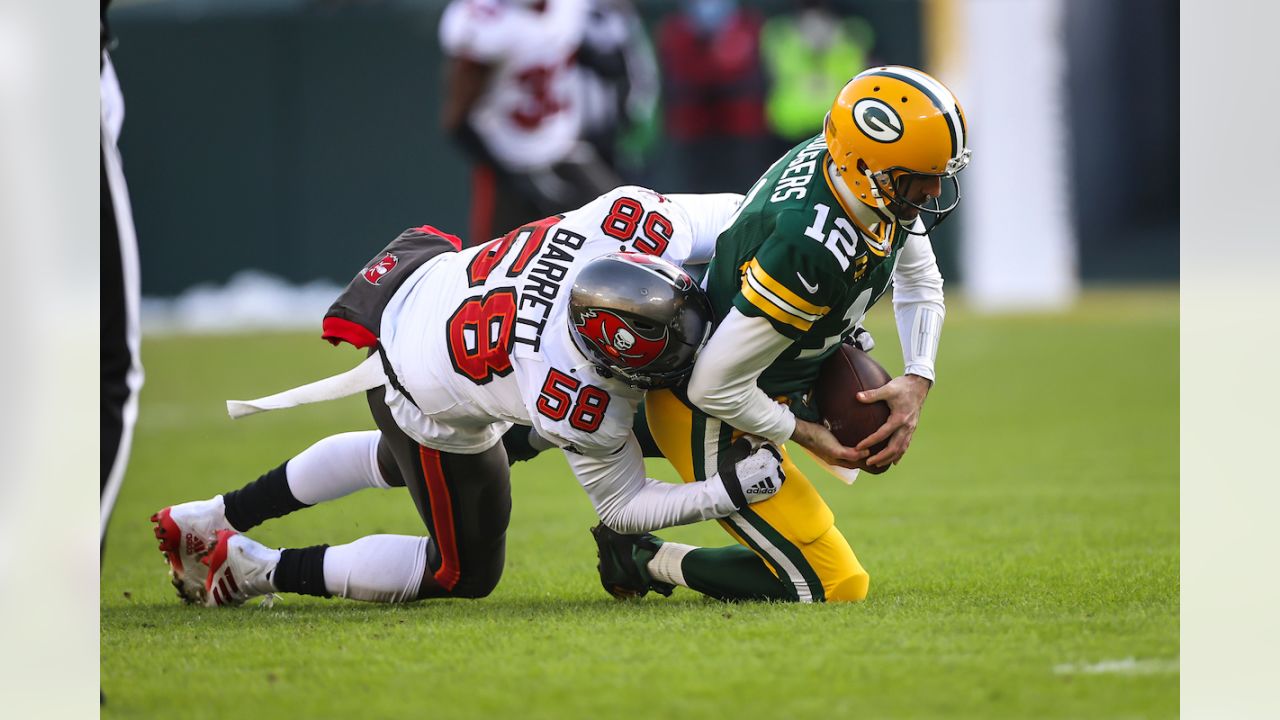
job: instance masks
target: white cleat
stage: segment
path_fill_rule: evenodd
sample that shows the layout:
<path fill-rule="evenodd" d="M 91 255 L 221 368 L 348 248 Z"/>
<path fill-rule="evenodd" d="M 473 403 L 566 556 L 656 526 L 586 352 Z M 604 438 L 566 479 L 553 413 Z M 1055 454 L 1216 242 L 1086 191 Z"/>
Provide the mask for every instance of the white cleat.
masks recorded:
<path fill-rule="evenodd" d="M 233 530 L 219 530 L 212 550 L 200 560 L 209 567 L 205 583 L 205 604 L 210 607 L 241 605 L 251 597 L 273 593 L 275 589 L 271 580 L 280 557 L 280 551 L 269 548 Z"/>
<path fill-rule="evenodd" d="M 205 603 L 207 569 L 198 561 L 212 548 L 218 531 L 232 529 L 224 514 L 223 496 L 219 495 L 209 500 L 190 502 L 164 508 L 151 516 L 151 521 L 155 523 L 154 533 L 170 567 L 170 578 L 180 598 L 189 603 Z"/>

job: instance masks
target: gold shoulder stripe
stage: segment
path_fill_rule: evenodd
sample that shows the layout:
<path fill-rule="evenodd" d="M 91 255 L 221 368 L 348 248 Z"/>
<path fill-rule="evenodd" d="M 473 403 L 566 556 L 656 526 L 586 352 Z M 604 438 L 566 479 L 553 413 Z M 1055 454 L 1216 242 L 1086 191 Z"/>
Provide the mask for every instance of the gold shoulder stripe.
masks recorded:
<path fill-rule="evenodd" d="M 755 290 L 749 283 L 744 282 L 741 291 L 747 301 L 773 319 L 791 326 L 801 331 L 808 331 L 812 326 L 814 322 L 803 319 L 785 311 Z"/>
<path fill-rule="evenodd" d="M 784 312 L 797 317 L 806 322 L 812 323 L 819 319 L 820 315 L 805 312 L 798 309 L 778 296 L 762 284 L 756 277 L 754 273 L 748 272 L 744 277 L 743 285 L 749 287 L 757 294 Z"/>
<path fill-rule="evenodd" d="M 752 259 L 748 271 L 762 286 L 775 294 L 782 300 L 790 304 L 802 312 L 820 316 L 824 315 L 830 311 L 829 307 L 815 305 L 797 295 L 785 286 L 770 276 L 763 268 L 756 259 Z"/>

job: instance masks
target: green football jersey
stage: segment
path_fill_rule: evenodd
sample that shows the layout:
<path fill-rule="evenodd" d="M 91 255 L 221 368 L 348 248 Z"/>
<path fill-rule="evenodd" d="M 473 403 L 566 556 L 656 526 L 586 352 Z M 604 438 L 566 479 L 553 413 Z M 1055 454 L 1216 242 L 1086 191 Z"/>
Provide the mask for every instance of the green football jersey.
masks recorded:
<path fill-rule="evenodd" d="M 767 318 L 778 332 L 795 340 L 762 374 L 758 385 L 771 397 L 809 392 L 823 361 L 833 353 L 865 313 L 888 288 L 895 263 L 908 236 L 897 223 L 873 236 L 859 228 L 842 206 L 827 177 L 828 152 L 822 134 L 801 143 L 773 164 L 749 191 L 738 214 L 718 237 L 714 259 L 708 267 L 705 284 L 717 319 L 723 319 L 733 306 L 746 316 Z"/>

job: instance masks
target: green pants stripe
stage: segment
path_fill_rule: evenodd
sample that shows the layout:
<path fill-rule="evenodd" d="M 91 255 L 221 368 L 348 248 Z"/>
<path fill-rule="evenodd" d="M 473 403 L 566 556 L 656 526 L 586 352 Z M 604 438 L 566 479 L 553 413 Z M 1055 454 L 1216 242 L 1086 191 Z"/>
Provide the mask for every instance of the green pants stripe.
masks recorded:
<path fill-rule="evenodd" d="M 823 601 L 825 597 L 821 580 L 798 548 L 748 508 L 724 518 L 743 540 L 772 566 L 783 583 L 789 585 L 797 600 L 801 602 Z M 694 409 L 691 425 L 691 437 L 690 441 L 695 479 L 703 481 L 717 472 L 720 455 L 731 444 L 733 428 Z"/>
<path fill-rule="evenodd" d="M 822 582 L 799 548 L 779 533 L 770 525 L 748 508 L 732 515 L 728 519 L 742 537 L 755 536 L 755 542 L 766 550 L 763 554 L 778 573 L 780 578 L 785 575 L 795 589 L 798 602 L 822 602 L 826 600 Z"/>

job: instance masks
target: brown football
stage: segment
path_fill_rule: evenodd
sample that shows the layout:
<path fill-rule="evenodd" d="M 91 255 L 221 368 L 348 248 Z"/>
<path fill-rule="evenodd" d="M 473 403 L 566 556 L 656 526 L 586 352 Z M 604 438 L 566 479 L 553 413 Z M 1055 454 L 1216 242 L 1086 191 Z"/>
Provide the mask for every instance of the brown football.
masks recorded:
<path fill-rule="evenodd" d="M 821 367 L 814 390 L 816 408 L 835 436 L 843 444 L 852 448 L 884 424 L 890 415 L 890 409 L 884 401 L 868 404 L 858 401 L 855 396 L 857 392 L 882 386 L 890 381 L 891 375 L 865 352 L 851 345 L 841 344 L 839 350 L 831 355 Z M 865 471 L 874 474 L 884 473 L 890 466 L 864 467 Z M 888 445 L 886 440 L 871 448 L 871 455 L 875 455 Z"/>

